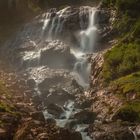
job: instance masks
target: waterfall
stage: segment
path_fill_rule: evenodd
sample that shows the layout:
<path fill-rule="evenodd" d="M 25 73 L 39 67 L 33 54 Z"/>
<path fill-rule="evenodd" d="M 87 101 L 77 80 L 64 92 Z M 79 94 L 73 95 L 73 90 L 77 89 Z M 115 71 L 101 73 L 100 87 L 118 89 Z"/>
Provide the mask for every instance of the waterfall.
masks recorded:
<path fill-rule="evenodd" d="M 42 92 L 46 99 L 42 101 L 42 105 L 45 106 L 45 101 L 49 97 L 44 95 L 48 93 L 48 89 L 52 88 L 56 89 L 59 87 L 60 89 L 65 87 L 69 93 L 61 97 L 70 96 L 64 99 L 65 105 L 63 106 L 61 105 L 65 113 L 62 113 L 62 117 L 55 118 L 54 114 L 49 114 L 46 109 L 44 112 L 44 116 L 52 118 L 54 118 L 59 126 L 64 127 L 66 126 L 68 122 L 73 121 L 72 115 L 80 110 L 75 106 L 75 101 L 73 96 L 71 97 L 71 93 L 78 92 L 73 85 L 73 78 L 77 81 L 76 86 L 78 82 L 78 84 L 84 87 L 80 89 L 87 88 L 89 85 L 89 81 L 90 71 L 91 67 L 88 61 L 88 54 L 93 53 L 96 40 L 96 35 L 97 29 L 95 23 L 95 19 L 96 9 L 88 6 L 77 8 L 67 7 L 63 9 L 58 11 L 55 9 L 51 9 L 47 12 L 43 14 L 38 16 L 30 23 L 25 26 L 19 34 L 17 39 L 12 46 L 17 48 L 20 53 L 20 58 L 22 58 L 23 63 L 21 64 L 25 69 L 29 75 L 30 79 L 34 79 L 36 83 L 35 91 L 37 91 L 37 94 L 41 96 Z M 75 124 L 78 129 L 74 128 L 82 134 L 83 140 L 91 140 L 84 131 L 89 125 L 79 126 Z M 37 86 L 41 83 L 46 84 L 46 89 L 43 91 Z M 63 63 L 70 66 L 68 68 L 63 66 Z M 66 58 L 66 62 L 62 60 Z M 69 40 L 73 41 L 71 44 Z M 54 82 L 56 78 L 56 85 Z M 58 79 L 64 79 L 59 81 Z M 67 98 L 70 98 L 68 102 Z M 50 79 L 50 84 L 49 81 L 49 77 Z M 71 89 L 74 88 L 74 90 Z"/>
<path fill-rule="evenodd" d="M 95 8 L 90 8 L 88 9 L 89 11 L 89 20 L 87 29 L 85 30 L 80 31 L 80 47 L 83 52 L 91 52 L 95 49 L 94 48 L 96 37 L 96 35 L 97 29 L 95 25 L 95 21 L 93 20 L 95 20 L 95 16 L 96 10 Z"/>
<path fill-rule="evenodd" d="M 97 29 L 95 25 L 95 17 L 96 9 L 94 8 L 89 8 L 88 6 L 88 10 L 89 16 L 88 14 L 89 18 L 88 16 L 89 22 L 88 20 L 88 25 L 87 29 L 83 30 L 81 30 L 79 34 L 80 40 L 80 49 L 78 53 L 76 52 L 74 52 L 75 57 L 76 55 L 77 61 L 74 67 L 74 68 L 76 79 L 80 85 L 85 86 L 83 87 L 88 87 L 89 83 L 90 68 L 90 64 L 89 66 L 87 59 L 84 55 L 88 54 L 89 53 L 93 53 L 94 49 L 94 47 L 96 39 L 96 35 Z M 83 20 L 84 19 L 80 18 L 81 21 L 80 22 L 81 27 L 83 27 Z M 86 10 L 87 9 L 82 10 L 85 12 Z"/>

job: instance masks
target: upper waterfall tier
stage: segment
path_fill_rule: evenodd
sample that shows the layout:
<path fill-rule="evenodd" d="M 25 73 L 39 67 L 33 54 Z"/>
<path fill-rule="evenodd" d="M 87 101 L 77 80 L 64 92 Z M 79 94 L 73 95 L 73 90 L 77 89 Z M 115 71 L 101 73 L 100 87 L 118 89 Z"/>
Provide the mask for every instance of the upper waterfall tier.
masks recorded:
<path fill-rule="evenodd" d="M 92 13 L 93 9 L 92 11 L 93 8 L 88 6 L 83 6 L 78 8 L 72 7 L 69 6 L 61 10 L 58 10 L 54 8 L 50 9 L 45 13 L 38 16 L 29 23 L 28 24 L 24 26 L 23 31 L 20 31 L 19 35 L 18 36 L 20 40 L 21 44 L 30 38 L 32 40 L 36 42 L 38 42 L 44 38 L 44 40 L 48 39 L 49 38 L 51 39 L 58 38 L 58 37 L 63 39 L 64 40 L 65 39 L 70 42 L 77 43 L 77 42 L 74 36 L 76 36 L 77 31 L 86 30 L 90 25 L 91 26 L 93 19 L 89 18 L 93 16 L 90 14 L 94 14 L 94 19 L 94 24 L 101 25 L 108 21 L 108 16 L 104 11 L 96 10 L 96 12 L 94 13 Z"/>
<path fill-rule="evenodd" d="M 92 48 L 96 46 L 94 41 L 99 32 L 97 32 L 97 28 L 100 29 L 99 26 L 102 27 L 102 25 L 107 23 L 109 19 L 109 17 L 106 12 L 101 10 L 95 9 L 92 7 L 87 6 L 75 7 L 68 6 L 63 9 L 59 10 L 55 8 L 50 9 L 44 13 L 36 17 L 30 22 L 25 25 L 17 34 L 14 40 L 10 41 L 9 45 L 7 45 L 11 50 L 8 55 L 10 58 L 10 55 L 15 56 L 17 56 L 17 52 L 19 55 L 19 50 L 23 56 L 24 51 L 30 51 L 35 50 L 37 51 L 47 46 L 47 42 L 51 40 L 60 40 L 73 47 L 83 48 L 82 49 L 82 51 L 90 52 L 94 50 Z M 17 62 L 20 57 L 17 58 L 13 58 L 13 62 Z M 10 53 L 13 52 L 12 54 Z"/>

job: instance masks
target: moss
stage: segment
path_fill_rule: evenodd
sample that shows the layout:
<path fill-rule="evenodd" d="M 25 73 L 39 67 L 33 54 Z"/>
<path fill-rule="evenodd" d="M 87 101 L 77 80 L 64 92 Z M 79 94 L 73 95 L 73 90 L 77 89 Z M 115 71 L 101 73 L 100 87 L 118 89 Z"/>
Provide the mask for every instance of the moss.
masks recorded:
<path fill-rule="evenodd" d="M 9 103 L 2 101 L 4 102 L 0 102 L 0 112 L 7 112 L 15 114 L 13 113 L 15 113 L 15 109 L 13 105 L 11 104 L 7 104 Z"/>
<path fill-rule="evenodd" d="M 122 76 L 124 76 L 140 70 L 140 48 L 139 44 L 133 43 L 125 44 L 127 43 L 118 45 L 113 48 L 106 53 L 104 57 L 103 71 L 102 73 L 103 77 L 105 80 L 105 82 L 109 82 L 121 77 Z"/>
<path fill-rule="evenodd" d="M 104 6 L 111 7 L 111 6 L 116 8 L 121 11 L 124 12 L 129 10 L 130 12 L 130 10 L 134 12 L 134 11 L 139 10 L 140 6 L 139 0 L 102 0 L 103 7 Z"/>
<path fill-rule="evenodd" d="M 140 32 L 140 22 L 139 18 L 140 18 L 139 12 L 140 6 L 139 0 L 103 0 L 103 2 L 102 2 L 105 7 L 109 7 L 114 8 L 117 12 L 117 18 L 114 20 L 113 25 L 113 29 L 114 27 L 115 31 L 119 31 L 118 32 L 119 37 L 126 41 L 128 38 L 130 43 L 131 39 L 131 38 L 135 40 L 139 38 Z"/>
<path fill-rule="evenodd" d="M 117 90 L 113 93 L 116 93 L 117 96 L 122 98 L 123 96 L 124 98 L 124 100 L 127 96 L 131 95 L 129 96 L 133 95 L 131 96 L 135 95 L 137 99 L 140 99 L 140 72 L 136 72 L 138 73 L 134 73 L 120 78 L 116 80 L 111 82 L 110 85 L 112 87 L 117 87 Z"/>
<path fill-rule="evenodd" d="M 134 101 L 136 102 L 131 102 L 126 104 L 121 108 L 119 110 L 114 117 L 114 119 L 119 119 L 123 121 L 134 122 L 140 122 L 140 102 Z"/>

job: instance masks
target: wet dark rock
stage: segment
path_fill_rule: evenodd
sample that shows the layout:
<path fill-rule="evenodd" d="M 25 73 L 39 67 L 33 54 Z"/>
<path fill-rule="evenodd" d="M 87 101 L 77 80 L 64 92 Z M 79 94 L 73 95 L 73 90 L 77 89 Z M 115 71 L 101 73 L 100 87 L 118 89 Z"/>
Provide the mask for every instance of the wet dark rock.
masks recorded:
<path fill-rule="evenodd" d="M 85 96 L 81 96 L 77 98 L 76 97 L 75 107 L 78 108 L 83 109 L 91 107 L 91 106 L 93 103 L 93 99 L 87 98 Z"/>
<path fill-rule="evenodd" d="M 117 120 L 118 119 L 119 120 L 131 122 L 135 122 L 139 120 L 139 114 L 135 111 L 130 108 L 131 109 L 121 109 L 115 113 L 113 117 L 112 116 L 112 120 Z"/>
<path fill-rule="evenodd" d="M 32 102 L 37 106 L 41 104 L 42 102 L 42 101 L 39 95 L 34 95 L 32 98 Z"/>
<path fill-rule="evenodd" d="M 60 118 L 63 113 L 64 113 L 64 109 L 61 107 L 55 104 L 51 104 L 47 106 L 47 109 L 48 113 L 49 113 L 55 116 L 56 118 Z"/>
<path fill-rule="evenodd" d="M 74 98 L 74 96 L 70 94 L 66 91 L 62 89 L 57 89 L 55 90 L 48 95 L 47 96 L 45 100 L 42 101 L 44 101 L 44 105 L 48 105 L 52 103 L 55 103 L 62 106 L 64 105 L 66 101 L 71 100 L 75 99 Z"/>
<path fill-rule="evenodd" d="M 96 23 L 100 25 L 100 24 L 104 24 L 107 25 L 109 23 L 110 15 L 109 11 L 105 10 L 97 10 L 96 14 L 95 17 L 96 15 L 95 19 Z"/>
<path fill-rule="evenodd" d="M 74 129 L 77 124 L 77 121 L 75 120 L 70 120 L 70 121 L 66 123 L 65 128 L 66 128 L 70 130 Z"/>
<path fill-rule="evenodd" d="M 27 80 L 27 85 L 31 88 L 35 88 L 36 84 L 36 83 L 34 79 L 31 79 Z"/>
<path fill-rule="evenodd" d="M 64 43 L 57 40 L 49 43 L 48 44 L 45 49 L 41 51 L 40 62 L 42 65 L 46 65 L 52 68 L 68 68 L 72 67 L 72 63 L 73 64 L 75 60 L 74 56 L 70 53 L 70 47 L 65 44 Z"/>
<path fill-rule="evenodd" d="M 46 121 L 46 123 L 50 125 L 55 124 L 56 124 L 56 123 L 55 119 L 51 118 L 47 118 Z"/>
<path fill-rule="evenodd" d="M 93 112 L 87 110 L 83 110 L 79 112 L 73 115 L 75 116 L 73 118 L 77 120 L 78 123 L 83 123 L 87 124 L 94 123 L 96 116 L 97 115 Z"/>
<path fill-rule="evenodd" d="M 32 111 L 31 116 L 34 120 L 38 120 L 44 122 L 45 122 L 45 119 L 42 111 L 36 111 L 38 112 L 33 112 Z"/>
<path fill-rule="evenodd" d="M 49 89 L 53 86 L 57 84 L 62 82 L 62 84 L 64 79 L 63 76 L 58 76 L 60 75 L 56 76 L 58 75 L 54 76 L 49 78 L 47 78 L 41 82 L 38 86 L 40 90 L 43 94 L 47 94 L 45 93 L 48 92 Z"/>

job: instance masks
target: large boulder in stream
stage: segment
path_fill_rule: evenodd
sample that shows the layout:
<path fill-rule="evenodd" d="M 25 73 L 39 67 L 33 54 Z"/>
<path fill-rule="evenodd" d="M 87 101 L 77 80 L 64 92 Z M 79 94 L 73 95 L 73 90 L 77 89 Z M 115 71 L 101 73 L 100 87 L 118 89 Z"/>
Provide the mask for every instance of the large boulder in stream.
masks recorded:
<path fill-rule="evenodd" d="M 55 104 L 50 104 L 49 106 L 48 104 L 47 111 L 48 113 L 53 115 L 57 118 L 60 118 L 63 113 L 64 113 L 64 109 L 62 107 Z"/>
<path fill-rule="evenodd" d="M 96 114 L 95 113 L 88 110 L 83 110 L 74 114 L 73 118 L 77 120 L 78 123 L 82 123 L 87 124 L 94 123 L 96 116 Z"/>
<path fill-rule="evenodd" d="M 71 100 L 75 99 L 74 98 L 74 95 L 72 95 L 63 89 L 56 89 L 49 91 L 49 94 L 47 94 L 43 93 L 45 94 L 41 94 L 41 98 L 42 96 L 43 98 L 44 105 L 48 105 L 52 103 L 55 103 L 62 106 L 64 105 L 66 101 Z"/>
<path fill-rule="evenodd" d="M 55 41 L 48 42 L 47 46 L 41 51 L 40 60 L 40 64 L 42 65 L 46 65 L 50 67 L 51 68 L 73 68 L 74 63 L 75 61 L 75 57 L 71 54 L 70 49 L 70 47 L 62 42 L 58 40 L 53 40 Z"/>

